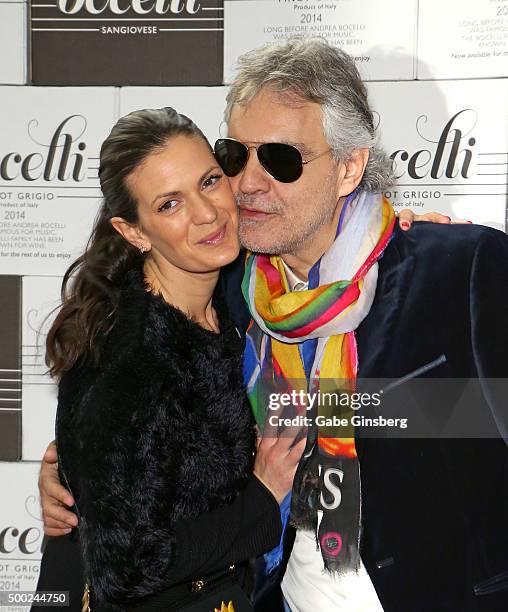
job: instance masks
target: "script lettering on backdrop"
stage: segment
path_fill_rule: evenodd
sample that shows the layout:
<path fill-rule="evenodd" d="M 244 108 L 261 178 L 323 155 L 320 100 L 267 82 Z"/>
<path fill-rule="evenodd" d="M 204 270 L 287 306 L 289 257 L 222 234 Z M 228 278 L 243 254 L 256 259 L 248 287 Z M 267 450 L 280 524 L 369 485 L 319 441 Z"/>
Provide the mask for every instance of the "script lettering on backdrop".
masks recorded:
<path fill-rule="evenodd" d="M 54 5 L 44 4 L 31 0 L 32 69 L 33 83 L 49 85 L 73 84 L 80 85 L 222 85 L 223 41 L 223 0 L 58 0 Z"/>
<path fill-rule="evenodd" d="M 415 131 L 420 141 L 421 147 L 412 150 L 400 149 L 391 152 L 390 157 L 394 162 L 395 177 L 400 186 L 409 186 L 405 181 L 412 181 L 411 189 L 394 188 L 384 194 L 393 201 L 395 206 L 404 207 L 409 204 L 414 208 L 425 207 L 425 199 L 440 200 L 446 196 L 442 189 L 453 185 L 452 179 L 459 179 L 466 182 L 474 176 L 472 164 L 475 158 L 477 141 L 473 133 L 478 120 L 477 113 L 472 109 L 462 109 L 451 117 L 444 126 L 429 125 L 428 115 L 420 115 L 415 121 Z M 429 188 L 419 189 L 419 183 L 423 183 Z"/>
<path fill-rule="evenodd" d="M 76 14 L 84 8 L 92 15 L 98 15 L 109 9 L 113 14 L 122 15 L 127 13 L 131 8 L 137 15 L 146 15 L 153 11 L 155 13 L 159 15 L 164 15 L 170 13 L 177 15 L 185 11 L 190 14 L 195 14 L 200 11 L 201 6 L 199 0 L 132 0 L 128 1 L 114 0 L 57 0 L 57 6 L 62 12 L 69 15 Z"/>
<path fill-rule="evenodd" d="M 400 208 L 410 207 L 419 212 L 439 211 L 454 218 L 469 220 L 504 230 L 506 220 L 508 149 L 508 82 L 502 79 L 482 80 L 481 88 L 471 88 L 471 81 L 392 83 L 369 83 L 369 96 L 378 118 L 381 143 L 394 162 L 396 185 L 385 194 Z"/>
<path fill-rule="evenodd" d="M 70 264 L 82 251 L 90 234 L 101 196 L 98 177 L 99 147 L 114 123 L 115 109 L 114 89 L 54 88 L 16 88 L 0 87 L 0 95 L 5 111 L 0 118 L 0 204 L 0 274 L 61 276 Z"/>
<path fill-rule="evenodd" d="M 50 218 L 44 220 L 46 216 L 40 208 L 62 197 L 57 191 L 35 190 L 29 188 L 32 183 L 39 185 L 46 183 L 53 185 L 63 184 L 67 187 L 83 183 L 87 178 L 87 173 L 96 173 L 98 160 L 88 159 L 85 155 L 87 144 L 85 138 L 87 127 L 86 117 L 80 115 L 71 115 L 63 119 L 55 128 L 49 139 L 44 139 L 43 135 L 39 135 L 40 125 L 38 120 L 32 118 L 27 127 L 27 134 L 33 148 L 29 149 L 0 152 L 0 207 L 1 213 L 0 266 L 3 258 L 64 259 L 70 263 L 71 254 L 57 248 L 65 243 L 66 224 Z M 26 182 L 26 188 L 18 183 Z M 35 220 L 35 216 L 40 217 L 40 221 Z"/>
<path fill-rule="evenodd" d="M 467 180 L 471 176 L 470 167 L 473 155 L 473 148 L 476 144 L 476 139 L 471 135 L 465 144 L 466 137 L 472 132 L 477 121 L 476 111 L 470 109 L 464 109 L 457 113 L 447 122 L 437 140 L 425 135 L 423 129 L 428 120 L 426 115 L 419 116 L 416 122 L 416 130 L 423 141 L 427 143 L 428 148 L 424 148 L 411 153 L 405 150 L 394 151 L 390 156 L 395 163 L 396 169 L 395 178 L 400 179 L 406 174 L 413 179 L 418 180 L 427 178 L 438 179 L 445 177 L 450 179 L 459 176 Z M 468 133 L 457 127 L 459 118 L 470 118 L 472 125 Z"/>
<path fill-rule="evenodd" d="M 2 465 L 0 476 L 0 493 L 2 500 L 0 511 L 0 591 L 36 591 L 40 561 L 45 544 L 39 498 L 37 494 L 37 480 L 39 463 L 7 463 Z M 25 612 L 30 608 L 29 603 L 1 607 L 6 612 Z"/>
<path fill-rule="evenodd" d="M 84 180 L 85 176 L 83 166 L 84 157 L 83 153 L 86 148 L 86 143 L 80 140 L 86 130 L 86 118 L 77 114 L 66 118 L 58 125 L 48 143 L 40 142 L 35 135 L 38 125 L 38 121 L 34 119 L 28 123 L 28 134 L 30 138 L 38 148 L 47 149 L 43 152 L 33 152 L 23 155 L 15 151 L 7 153 L 0 162 L 0 178 L 5 181 L 13 181 L 20 177 L 27 181 L 33 181 L 41 179 L 48 181 L 56 180 L 65 181 L 70 179 L 76 182 Z M 77 127 L 80 122 L 82 127 Z"/>

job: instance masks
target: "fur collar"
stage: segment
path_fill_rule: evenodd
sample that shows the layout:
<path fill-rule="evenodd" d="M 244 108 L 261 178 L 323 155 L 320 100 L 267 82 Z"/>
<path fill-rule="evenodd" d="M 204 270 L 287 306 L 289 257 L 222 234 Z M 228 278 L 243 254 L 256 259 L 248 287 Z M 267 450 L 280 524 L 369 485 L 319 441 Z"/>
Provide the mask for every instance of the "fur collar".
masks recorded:
<path fill-rule="evenodd" d="M 87 572 L 92 577 L 110 574 L 91 552 L 98 546 L 104 547 L 109 536 L 131 539 L 133 535 L 118 535 L 125 526 L 130 531 L 146 528 L 153 531 L 154 541 L 167 539 L 173 524 L 183 518 L 192 518 L 231 501 L 245 485 L 252 471 L 255 436 L 253 421 L 242 382 L 242 342 L 218 294 L 214 300 L 219 316 L 221 334 L 215 334 L 205 330 L 160 298 L 147 292 L 141 270 L 132 270 L 126 278 L 114 327 L 105 340 L 97 367 L 82 363 L 73 367 L 60 381 L 56 430 L 61 474 L 77 501 L 77 509 L 88 519 L 81 522 Z M 107 592 L 108 578 L 94 580 L 98 595 Z M 145 553 L 157 560 L 159 556 L 154 543 L 154 550 Z M 119 559 L 119 572 L 126 560 Z"/>

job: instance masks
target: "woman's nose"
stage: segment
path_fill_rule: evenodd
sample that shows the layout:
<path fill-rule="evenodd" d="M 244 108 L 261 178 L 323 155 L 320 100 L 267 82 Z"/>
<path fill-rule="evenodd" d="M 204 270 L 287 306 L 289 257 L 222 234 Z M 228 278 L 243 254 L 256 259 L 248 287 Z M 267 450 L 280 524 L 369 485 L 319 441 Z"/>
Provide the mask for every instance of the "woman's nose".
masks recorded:
<path fill-rule="evenodd" d="M 218 214 L 216 206 L 207 198 L 202 196 L 195 199 L 192 206 L 192 220 L 196 225 L 212 223 L 216 220 Z"/>

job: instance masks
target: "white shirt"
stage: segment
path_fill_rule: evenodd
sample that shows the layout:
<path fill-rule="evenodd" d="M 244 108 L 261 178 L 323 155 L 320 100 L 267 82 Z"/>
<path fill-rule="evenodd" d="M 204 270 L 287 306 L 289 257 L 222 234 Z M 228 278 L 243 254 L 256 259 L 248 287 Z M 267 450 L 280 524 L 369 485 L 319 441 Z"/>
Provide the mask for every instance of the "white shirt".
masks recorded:
<path fill-rule="evenodd" d="M 295 541 L 282 582 L 282 591 L 287 602 L 293 612 L 332 612 L 336 611 L 359 612 L 384 612 L 371 580 L 362 562 L 357 573 L 352 573 L 341 576 L 332 576 L 324 568 L 324 564 L 320 550 L 317 546 L 315 535 L 312 531 L 297 530 Z M 289 267 L 283 262 L 289 287 L 293 291 L 308 290 L 308 283 L 299 279 Z"/>
<path fill-rule="evenodd" d="M 361 612 L 384 612 L 366 568 L 361 564 L 358 573 L 352 573 L 341 576 L 333 576 L 325 570 L 321 552 L 317 547 L 315 535 L 312 531 L 297 530 L 295 541 L 282 582 L 282 591 L 287 602 L 293 612 L 330 612 L 334 611 Z"/>
<path fill-rule="evenodd" d="M 288 284 L 291 291 L 303 291 L 308 289 L 308 280 L 306 281 L 301 280 L 286 263 L 281 259 L 285 271 Z"/>

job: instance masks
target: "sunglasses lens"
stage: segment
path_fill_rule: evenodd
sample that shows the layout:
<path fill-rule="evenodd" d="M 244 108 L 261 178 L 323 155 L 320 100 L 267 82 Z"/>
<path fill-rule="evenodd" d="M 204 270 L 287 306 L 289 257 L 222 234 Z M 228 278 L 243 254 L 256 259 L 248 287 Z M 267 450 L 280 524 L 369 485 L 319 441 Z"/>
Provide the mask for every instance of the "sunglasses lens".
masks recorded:
<path fill-rule="evenodd" d="M 303 168 L 301 154 L 296 148 L 290 145 L 278 143 L 268 143 L 261 145 L 258 149 L 258 157 L 262 165 L 270 175 L 278 181 L 288 183 L 295 181 L 301 176 Z"/>
<path fill-rule="evenodd" d="M 220 139 L 216 141 L 214 148 L 215 156 L 218 163 L 227 176 L 232 177 L 238 174 L 244 167 L 247 161 L 248 155 L 248 150 L 246 146 L 237 141 L 229 139 Z"/>

